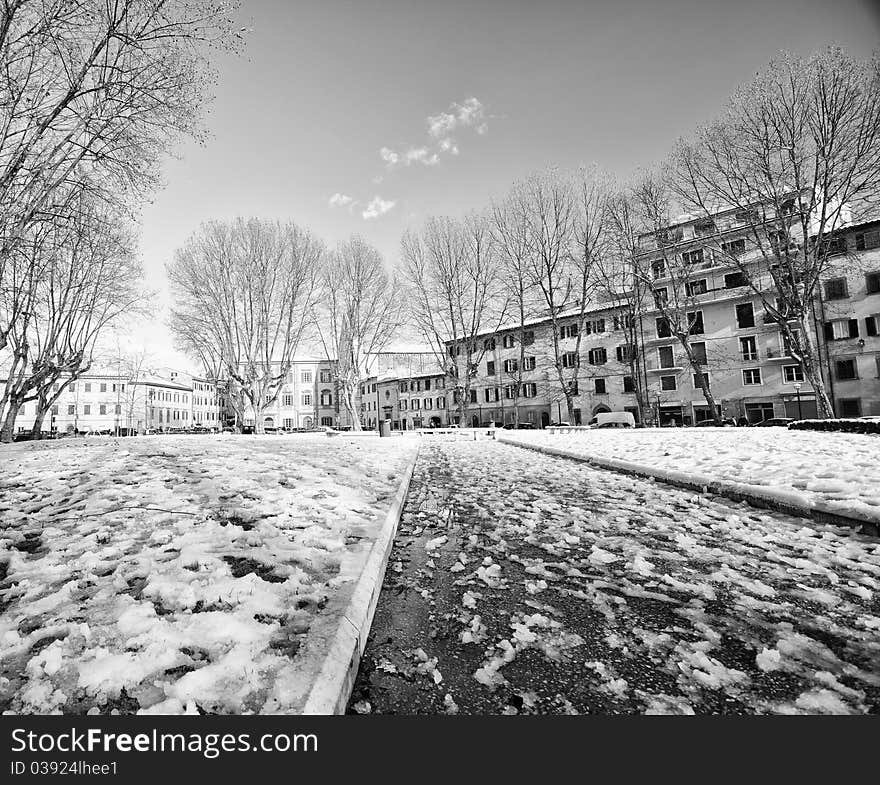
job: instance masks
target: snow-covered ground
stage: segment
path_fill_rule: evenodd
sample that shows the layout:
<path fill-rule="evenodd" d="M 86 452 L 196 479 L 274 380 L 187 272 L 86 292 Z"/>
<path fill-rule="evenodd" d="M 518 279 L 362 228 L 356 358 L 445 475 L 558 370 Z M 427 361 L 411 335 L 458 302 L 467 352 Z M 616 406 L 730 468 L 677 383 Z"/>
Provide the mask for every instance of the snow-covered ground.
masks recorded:
<path fill-rule="evenodd" d="M 568 713 L 855 714 L 880 712 L 880 541 L 836 526 L 807 524 L 800 519 L 498 443 L 461 441 L 425 444 L 420 456 L 350 710 L 357 712 L 397 713 L 526 714 Z"/>
<path fill-rule="evenodd" d="M 248 437 L 225 435 L 83 440 L 11 445 L 0 452 L 0 710 L 24 713 L 108 713 L 113 711 L 159 713 L 270 713 L 290 710 L 297 676 L 297 654 L 324 608 L 342 606 L 416 448 L 415 440 L 315 435 Z"/>
<path fill-rule="evenodd" d="M 880 436 L 788 430 L 784 428 L 757 428 L 603 429 L 552 434 L 540 431 L 504 431 L 504 438 L 571 450 L 580 455 L 623 460 L 658 469 L 698 474 L 716 479 L 758 485 L 793 493 L 807 504 L 820 500 L 843 513 L 855 511 L 880 519 Z"/>

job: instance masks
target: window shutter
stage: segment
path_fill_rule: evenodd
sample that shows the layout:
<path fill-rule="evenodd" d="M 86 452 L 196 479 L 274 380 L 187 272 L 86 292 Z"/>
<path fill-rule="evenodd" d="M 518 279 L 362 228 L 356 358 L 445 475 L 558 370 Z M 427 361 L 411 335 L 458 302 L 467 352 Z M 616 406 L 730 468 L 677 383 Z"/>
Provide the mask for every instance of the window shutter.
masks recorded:
<path fill-rule="evenodd" d="M 834 340 L 833 324 L 832 322 L 824 322 L 824 336 L 826 341 Z"/>
<path fill-rule="evenodd" d="M 854 338 L 859 337 L 858 319 L 849 319 L 849 337 Z"/>
<path fill-rule="evenodd" d="M 877 323 L 877 317 L 873 316 L 865 317 L 866 333 L 869 336 L 878 336 Z"/>

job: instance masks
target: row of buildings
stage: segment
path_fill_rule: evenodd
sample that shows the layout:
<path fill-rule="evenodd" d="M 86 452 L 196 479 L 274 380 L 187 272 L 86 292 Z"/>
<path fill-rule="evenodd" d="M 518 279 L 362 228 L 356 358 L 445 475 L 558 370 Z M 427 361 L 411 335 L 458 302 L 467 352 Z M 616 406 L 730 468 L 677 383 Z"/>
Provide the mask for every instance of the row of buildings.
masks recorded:
<path fill-rule="evenodd" d="M 469 426 L 510 423 L 515 419 L 538 427 L 569 419 L 558 381 L 553 348 L 555 322 L 563 361 L 575 382 L 574 424 L 585 423 L 599 412 L 625 410 L 653 425 L 688 425 L 712 418 L 700 384 L 677 339 L 671 334 L 657 298 L 669 296 L 668 286 L 683 286 L 688 292 L 691 349 L 700 357 L 722 417 L 754 423 L 773 417 L 816 418 L 816 397 L 799 363 L 793 358 L 776 318 L 765 311 L 759 291 L 773 292 L 765 260 L 752 241 L 751 217 L 731 211 L 716 216 L 708 233 L 701 219 L 686 220 L 669 228 L 669 240 L 661 249 L 652 235 L 642 237 L 643 264 L 651 273 L 651 289 L 633 323 L 632 311 L 611 300 L 593 302 L 582 321 L 579 310 L 543 318 L 481 335 L 471 380 L 465 420 L 462 424 L 455 377 L 429 355 L 416 372 L 380 372 L 360 384 L 360 413 L 363 427 L 375 429 L 380 420 L 390 420 L 393 430 L 440 426 L 457 423 Z M 837 417 L 880 415 L 880 220 L 849 226 L 835 235 L 832 262 L 813 303 L 809 321 L 814 345 L 818 346 L 821 371 Z M 705 237 L 723 241 L 725 254 L 714 253 Z M 449 343 L 446 367 L 453 369 L 457 348 Z M 687 275 L 683 277 L 669 267 L 687 263 Z M 635 389 L 644 390 L 641 412 Z"/>
<path fill-rule="evenodd" d="M 210 379 L 170 369 L 154 370 L 132 376 L 109 372 L 88 373 L 64 386 L 42 423 L 42 431 L 54 433 L 129 433 L 162 432 L 196 428 L 220 429 L 225 426 L 240 425 L 254 427 L 259 416 L 264 428 L 309 429 L 322 426 L 336 427 L 350 425 L 341 413 L 330 362 L 311 359 L 295 359 L 276 398 L 256 413 L 252 408 L 245 412 L 243 423 L 238 423 L 225 394 L 223 384 Z M 16 433 L 31 432 L 36 413 L 36 402 L 27 402 L 20 407 L 15 425 Z M 51 392 L 59 392 L 59 384 Z"/>

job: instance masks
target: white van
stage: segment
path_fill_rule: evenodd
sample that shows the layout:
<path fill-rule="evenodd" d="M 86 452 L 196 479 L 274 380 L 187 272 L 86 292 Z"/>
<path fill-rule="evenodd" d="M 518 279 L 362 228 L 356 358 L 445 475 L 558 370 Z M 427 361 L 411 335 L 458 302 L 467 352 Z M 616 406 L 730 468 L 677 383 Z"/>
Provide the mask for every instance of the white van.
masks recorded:
<path fill-rule="evenodd" d="M 635 428 L 635 420 L 634 416 L 631 412 L 621 411 L 600 413 L 590 420 L 589 427 L 594 428 Z"/>

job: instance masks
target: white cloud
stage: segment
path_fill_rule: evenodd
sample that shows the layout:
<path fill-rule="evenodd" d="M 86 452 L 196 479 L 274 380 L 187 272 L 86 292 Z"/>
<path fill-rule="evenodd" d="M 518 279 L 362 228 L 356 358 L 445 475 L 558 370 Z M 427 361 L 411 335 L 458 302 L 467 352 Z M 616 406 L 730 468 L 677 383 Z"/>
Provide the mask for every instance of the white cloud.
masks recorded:
<path fill-rule="evenodd" d="M 412 148 L 407 151 L 405 155 L 405 160 L 407 165 L 414 163 L 421 163 L 425 165 L 432 166 L 439 163 L 439 157 L 437 153 L 433 153 L 426 147 Z"/>
<path fill-rule="evenodd" d="M 487 118 L 484 105 L 475 97 L 469 97 L 461 103 L 453 102 L 450 106 L 448 111 L 427 118 L 429 134 L 436 139 L 448 138 L 457 128 L 475 127 L 477 132 L 482 135 L 488 131 Z"/>
<path fill-rule="evenodd" d="M 353 204 L 354 200 L 351 196 L 337 192 L 330 197 L 328 201 L 329 206 L 334 207 L 344 207 Z"/>
<path fill-rule="evenodd" d="M 388 165 L 392 165 L 396 164 L 400 160 L 400 156 L 395 152 L 387 147 L 382 147 L 379 152 L 380 156 Z"/>
<path fill-rule="evenodd" d="M 377 195 L 369 202 L 366 208 L 362 213 L 362 217 L 366 220 L 376 218 L 387 213 L 396 205 L 396 201 L 383 199 Z"/>
<path fill-rule="evenodd" d="M 441 150 L 456 155 L 459 153 L 459 149 L 457 145 L 453 139 L 449 137 L 440 140 L 439 145 Z"/>

